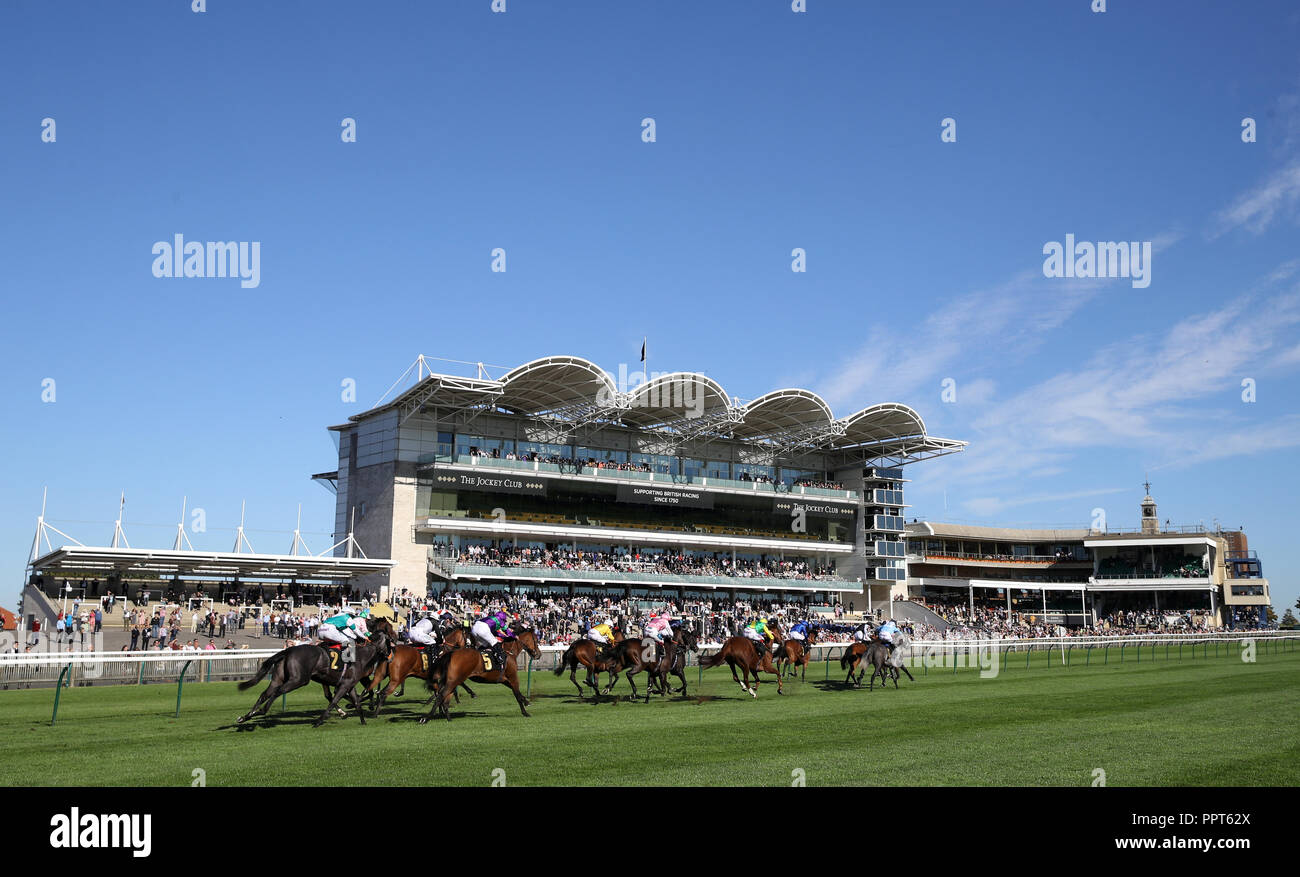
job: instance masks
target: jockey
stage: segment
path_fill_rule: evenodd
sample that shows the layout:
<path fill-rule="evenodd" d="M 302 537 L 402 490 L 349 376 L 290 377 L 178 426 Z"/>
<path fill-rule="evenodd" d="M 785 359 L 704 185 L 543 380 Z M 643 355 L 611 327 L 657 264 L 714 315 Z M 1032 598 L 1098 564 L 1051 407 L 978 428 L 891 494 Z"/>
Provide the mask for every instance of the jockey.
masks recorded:
<path fill-rule="evenodd" d="M 760 661 L 766 652 L 768 640 L 772 636 L 763 618 L 757 618 L 742 629 L 742 636 L 753 641 Z"/>
<path fill-rule="evenodd" d="M 613 631 L 607 621 L 603 621 L 599 624 L 593 625 L 586 633 L 587 638 L 599 644 L 608 645 L 613 642 Z"/>
<path fill-rule="evenodd" d="M 853 636 L 855 642 L 864 642 L 869 640 L 871 636 L 870 624 L 869 622 L 865 622 L 855 630 Z"/>
<path fill-rule="evenodd" d="M 504 611 L 499 610 L 494 613 L 485 616 L 474 622 L 470 632 L 472 641 L 480 647 L 489 651 L 494 662 L 499 669 L 504 670 L 506 663 L 506 656 L 500 644 L 500 639 L 513 638 L 514 634 L 507 626 L 508 620 Z"/>
<path fill-rule="evenodd" d="M 900 632 L 893 619 L 891 618 L 881 626 L 878 632 L 879 639 L 887 644 L 891 653 L 895 647 L 894 637 Z"/>
<path fill-rule="evenodd" d="M 806 642 L 807 633 L 811 626 L 805 621 L 799 621 L 790 628 L 788 633 L 790 638 L 800 642 L 801 644 Z"/>
<path fill-rule="evenodd" d="M 354 609 L 349 608 L 324 620 L 319 627 L 318 634 L 322 640 L 344 646 L 342 658 L 345 664 L 355 661 L 355 644 L 358 639 L 363 639 L 367 636 L 363 619 L 357 617 Z"/>
<path fill-rule="evenodd" d="M 425 615 L 409 629 L 409 637 L 412 642 L 421 646 L 432 646 L 437 644 L 432 616 Z"/>
<path fill-rule="evenodd" d="M 664 637 L 672 638 L 674 634 L 669 618 L 665 615 L 652 615 L 644 628 L 645 635 L 653 639 L 656 644 L 656 657 L 662 657 Z"/>

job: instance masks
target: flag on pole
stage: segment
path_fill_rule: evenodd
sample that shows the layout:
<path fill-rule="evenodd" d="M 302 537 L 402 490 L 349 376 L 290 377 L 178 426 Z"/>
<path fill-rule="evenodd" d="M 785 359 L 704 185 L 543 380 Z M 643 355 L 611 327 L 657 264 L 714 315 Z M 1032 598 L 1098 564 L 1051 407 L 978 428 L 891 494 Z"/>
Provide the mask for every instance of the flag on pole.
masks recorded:
<path fill-rule="evenodd" d="M 646 336 L 643 336 L 643 343 L 640 360 L 643 364 L 646 360 Z"/>

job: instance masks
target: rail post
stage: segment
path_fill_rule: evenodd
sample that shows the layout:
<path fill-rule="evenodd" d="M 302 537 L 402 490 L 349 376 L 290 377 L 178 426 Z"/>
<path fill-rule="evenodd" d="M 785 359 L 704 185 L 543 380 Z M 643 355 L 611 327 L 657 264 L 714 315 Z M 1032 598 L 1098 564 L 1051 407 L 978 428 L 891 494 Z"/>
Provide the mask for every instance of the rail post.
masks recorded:
<path fill-rule="evenodd" d="M 1090 653 L 1093 646 L 1089 645 L 1085 649 L 1085 665 L 1086 667 L 1090 666 Z"/>
<path fill-rule="evenodd" d="M 177 699 L 176 706 L 175 717 L 179 718 L 180 709 L 184 676 L 188 669 L 192 661 L 186 661 L 179 675 L 178 680 Z"/>
<path fill-rule="evenodd" d="M 53 707 L 51 725 L 54 725 L 57 719 L 57 712 L 65 675 L 70 676 L 72 665 L 68 664 L 61 672 L 56 687 L 56 694 Z"/>
<path fill-rule="evenodd" d="M 526 697 L 531 700 L 531 686 L 532 666 L 533 660 L 530 654 L 529 658 L 527 674 L 527 684 Z"/>
<path fill-rule="evenodd" d="M 1141 653 L 1141 641 L 1139 640 L 1137 644 L 1137 663 L 1141 664 L 1140 663 Z"/>
<path fill-rule="evenodd" d="M 1030 657 L 1032 649 L 1029 645 L 1026 645 L 1026 670 L 1030 669 Z"/>
<path fill-rule="evenodd" d="M 1104 666 L 1108 664 L 1108 654 L 1109 646 L 1108 642 L 1104 648 Z"/>
<path fill-rule="evenodd" d="M 1049 647 L 1047 650 L 1047 668 L 1050 669 L 1051 665 L 1051 661 L 1052 649 Z"/>
<path fill-rule="evenodd" d="M 142 660 L 139 665 L 139 669 L 137 679 L 137 684 L 142 684 L 143 674 L 143 669 L 144 663 Z"/>

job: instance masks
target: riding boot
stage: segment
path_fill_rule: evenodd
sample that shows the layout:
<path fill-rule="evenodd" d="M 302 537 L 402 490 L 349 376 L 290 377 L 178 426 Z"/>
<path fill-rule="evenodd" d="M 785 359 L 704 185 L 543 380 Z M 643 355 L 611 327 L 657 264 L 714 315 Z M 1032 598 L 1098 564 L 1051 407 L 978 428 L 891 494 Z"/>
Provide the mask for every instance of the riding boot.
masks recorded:
<path fill-rule="evenodd" d="M 503 673 L 506 666 L 506 657 L 503 649 L 499 644 L 493 649 L 492 658 L 498 671 Z"/>
<path fill-rule="evenodd" d="M 355 642 L 350 642 L 343 648 L 342 661 L 345 664 L 350 664 L 355 662 L 356 658 L 356 646 Z"/>

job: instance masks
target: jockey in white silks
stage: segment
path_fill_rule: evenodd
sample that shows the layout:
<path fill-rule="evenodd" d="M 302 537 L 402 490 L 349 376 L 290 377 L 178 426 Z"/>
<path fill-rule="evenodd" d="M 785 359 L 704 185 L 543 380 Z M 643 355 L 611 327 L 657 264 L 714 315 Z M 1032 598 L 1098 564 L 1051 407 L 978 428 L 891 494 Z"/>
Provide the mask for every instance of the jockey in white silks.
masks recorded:
<path fill-rule="evenodd" d="M 664 637 L 672 639 L 673 633 L 670 620 L 667 615 L 653 615 L 644 627 L 644 634 L 656 643 L 656 659 L 662 657 Z"/>
<path fill-rule="evenodd" d="M 323 621 L 318 630 L 318 636 L 323 640 L 345 646 L 343 658 L 345 663 L 353 662 L 355 655 L 354 646 L 357 640 L 367 638 L 367 633 L 364 620 L 356 615 L 355 610 L 349 608 Z"/>
<path fill-rule="evenodd" d="M 417 645 L 426 646 L 436 645 L 437 640 L 434 634 L 434 624 L 431 616 L 425 616 L 418 621 L 409 629 L 408 634 L 411 641 Z"/>

